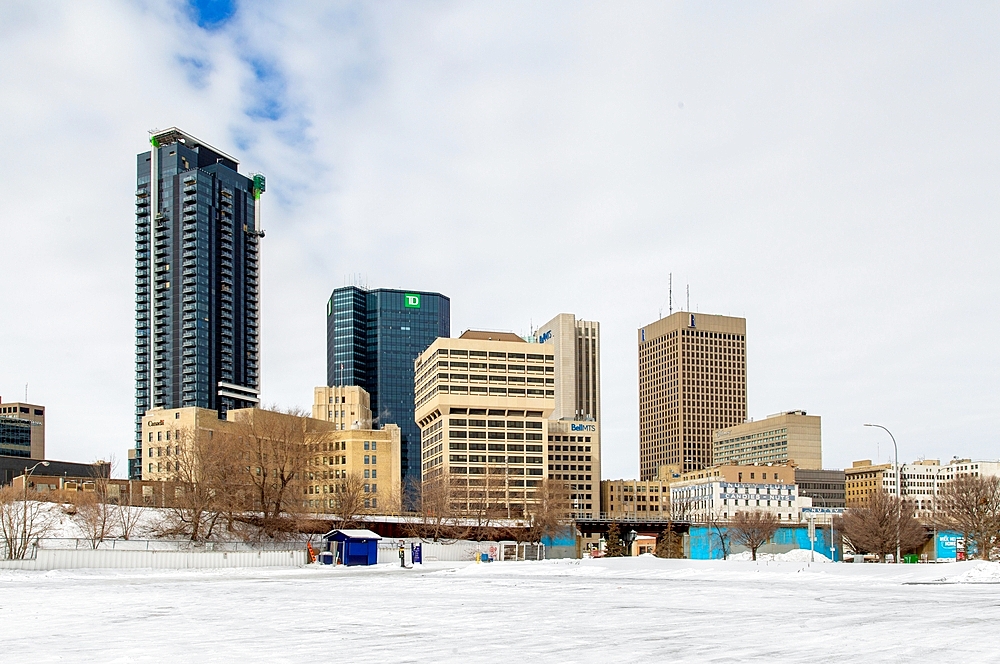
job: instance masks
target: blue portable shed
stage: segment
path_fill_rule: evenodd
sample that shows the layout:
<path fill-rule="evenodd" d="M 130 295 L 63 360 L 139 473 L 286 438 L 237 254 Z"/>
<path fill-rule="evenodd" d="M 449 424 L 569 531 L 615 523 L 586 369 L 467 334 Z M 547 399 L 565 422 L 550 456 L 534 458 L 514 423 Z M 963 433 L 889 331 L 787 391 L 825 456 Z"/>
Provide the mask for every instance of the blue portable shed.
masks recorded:
<path fill-rule="evenodd" d="M 335 551 L 337 562 L 348 566 L 365 565 L 377 565 L 378 547 L 378 541 L 382 538 L 378 534 L 366 529 L 339 529 L 330 531 L 323 538 L 331 544 L 331 550 Z"/>

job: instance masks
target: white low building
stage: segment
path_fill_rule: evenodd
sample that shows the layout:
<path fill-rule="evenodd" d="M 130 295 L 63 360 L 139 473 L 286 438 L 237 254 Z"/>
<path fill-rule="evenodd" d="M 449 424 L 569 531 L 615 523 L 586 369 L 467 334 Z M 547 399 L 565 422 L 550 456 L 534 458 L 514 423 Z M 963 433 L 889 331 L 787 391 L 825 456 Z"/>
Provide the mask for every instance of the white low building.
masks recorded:
<path fill-rule="evenodd" d="M 949 482 L 964 475 L 979 476 L 1000 476 L 1000 462 L 954 458 L 946 464 L 941 464 L 939 460 L 933 459 L 918 460 L 912 463 L 899 465 L 901 481 L 900 492 L 904 500 L 912 501 L 919 517 L 931 517 L 939 507 L 937 501 L 942 491 Z M 883 488 L 892 495 L 897 489 L 894 471 L 891 467 L 883 473 Z"/>
<path fill-rule="evenodd" d="M 802 521 L 801 508 L 812 506 L 812 498 L 798 496 L 797 486 L 793 483 L 743 482 L 732 482 L 717 478 L 706 478 L 672 484 L 670 488 L 671 504 L 674 518 L 697 522 L 724 521 L 731 519 L 737 512 L 763 510 L 775 514 L 781 522 L 796 523 Z"/>

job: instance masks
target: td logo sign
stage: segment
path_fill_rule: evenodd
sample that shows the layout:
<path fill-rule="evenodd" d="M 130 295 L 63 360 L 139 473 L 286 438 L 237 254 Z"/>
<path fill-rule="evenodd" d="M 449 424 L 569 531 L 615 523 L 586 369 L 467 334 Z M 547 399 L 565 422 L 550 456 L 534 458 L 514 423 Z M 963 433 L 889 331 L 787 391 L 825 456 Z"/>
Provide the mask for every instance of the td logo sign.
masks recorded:
<path fill-rule="evenodd" d="M 406 293 L 404 295 L 404 304 L 405 308 L 421 308 L 421 301 L 420 294 Z"/>

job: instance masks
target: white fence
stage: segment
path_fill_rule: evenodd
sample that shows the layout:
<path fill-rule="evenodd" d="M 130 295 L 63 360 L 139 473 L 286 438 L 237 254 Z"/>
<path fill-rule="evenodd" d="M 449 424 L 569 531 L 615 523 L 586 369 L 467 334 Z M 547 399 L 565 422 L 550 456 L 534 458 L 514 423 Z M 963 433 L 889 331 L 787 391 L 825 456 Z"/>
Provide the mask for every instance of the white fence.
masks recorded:
<path fill-rule="evenodd" d="M 35 558 L 22 560 L 0 560 L 0 569 L 43 570 L 89 568 L 140 568 L 173 569 L 266 567 L 292 567 L 306 564 L 306 550 L 264 551 L 199 551 L 131 550 L 37 549 Z"/>
<path fill-rule="evenodd" d="M 384 539 L 379 542 L 378 563 L 398 563 L 398 542 L 403 541 L 406 554 L 406 563 L 410 562 L 411 543 L 421 544 L 422 561 L 426 562 L 441 561 L 450 562 L 473 561 L 485 554 L 497 561 L 522 560 L 543 560 L 545 556 L 544 545 L 529 544 L 506 541 L 501 542 L 491 541 L 476 542 L 467 540 L 441 541 L 437 542 L 411 538 L 398 538 L 394 539 Z"/>
<path fill-rule="evenodd" d="M 205 552 L 222 551 L 231 552 L 284 551 L 306 548 L 308 539 L 297 540 L 256 542 L 222 541 L 195 542 L 188 539 L 132 539 L 128 540 L 111 538 L 100 541 L 96 547 L 86 538 L 47 538 L 38 539 L 34 548 L 41 549 L 87 549 L 137 551 L 182 551 Z M 318 536 L 312 539 L 313 547 L 323 540 Z M 34 554 L 29 551 L 29 556 Z M 0 539 L 0 545 L 4 540 Z"/>

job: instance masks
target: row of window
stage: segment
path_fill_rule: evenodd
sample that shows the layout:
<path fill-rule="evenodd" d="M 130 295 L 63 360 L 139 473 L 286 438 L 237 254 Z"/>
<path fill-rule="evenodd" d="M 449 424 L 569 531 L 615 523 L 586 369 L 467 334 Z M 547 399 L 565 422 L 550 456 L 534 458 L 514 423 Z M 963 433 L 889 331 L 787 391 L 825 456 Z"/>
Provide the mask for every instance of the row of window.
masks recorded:
<path fill-rule="evenodd" d="M 31 409 L 21 406 L 5 406 L 0 408 L 0 413 L 7 414 L 19 413 L 22 414 L 31 414 Z M 40 416 L 44 415 L 44 410 L 35 408 L 33 412 L 34 416 Z"/>
<path fill-rule="evenodd" d="M 486 467 L 476 467 L 450 466 L 448 471 L 452 474 L 473 474 L 486 475 Z M 539 476 L 543 475 L 543 470 L 540 468 L 509 468 L 507 474 L 516 475 L 521 475 L 523 474 Z"/>
<path fill-rule="evenodd" d="M 452 427 L 475 427 L 484 428 L 488 426 L 489 428 L 542 429 L 544 424 L 540 421 L 515 421 L 468 419 L 450 418 L 448 424 Z"/>
<path fill-rule="evenodd" d="M 449 454 L 449 461 L 453 462 L 470 463 L 487 463 L 540 464 L 544 461 L 542 457 L 522 456 L 482 455 Z"/>
<path fill-rule="evenodd" d="M 438 356 L 463 357 L 488 357 L 488 359 L 509 359 L 524 360 L 530 362 L 553 362 L 555 356 L 530 353 L 518 353 L 512 352 L 508 353 L 502 352 L 484 351 L 452 349 L 440 349 L 436 352 Z"/>
<path fill-rule="evenodd" d="M 475 431 L 449 430 L 449 439 L 464 439 L 515 440 L 538 441 L 542 441 L 542 433 L 530 433 L 494 431 Z"/>
<path fill-rule="evenodd" d="M 542 446 L 538 445 L 506 444 L 506 449 L 504 444 L 496 443 L 485 444 L 483 443 L 473 443 L 449 442 L 449 449 L 451 450 L 496 451 L 514 451 L 521 452 L 525 451 L 530 452 L 542 452 Z"/>

